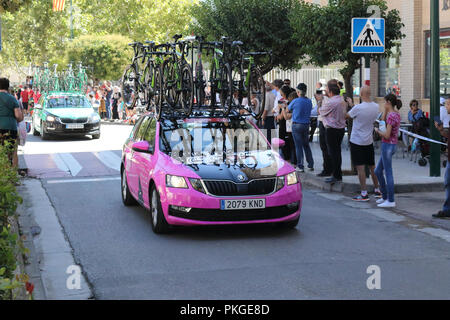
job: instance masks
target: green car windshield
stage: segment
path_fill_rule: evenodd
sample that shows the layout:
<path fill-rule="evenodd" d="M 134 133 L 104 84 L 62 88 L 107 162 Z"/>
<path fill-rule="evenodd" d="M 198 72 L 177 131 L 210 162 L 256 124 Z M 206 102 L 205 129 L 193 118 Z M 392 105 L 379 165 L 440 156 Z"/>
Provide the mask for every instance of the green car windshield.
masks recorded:
<path fill-rule="evenodd" d="M 52 96 L 54 97 L 49 97 L 48 102 L 48 108 L 90 108 L 92 107 L 88 100 L 84 97 L 80 96 Z"/>

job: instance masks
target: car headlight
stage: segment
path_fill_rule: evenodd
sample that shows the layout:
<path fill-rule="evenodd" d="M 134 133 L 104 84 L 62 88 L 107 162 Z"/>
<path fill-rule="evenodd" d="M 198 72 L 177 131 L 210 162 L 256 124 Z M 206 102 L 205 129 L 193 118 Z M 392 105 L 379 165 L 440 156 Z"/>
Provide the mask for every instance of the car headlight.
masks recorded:
<path fill-rule="evenodd" d="M 277 177 L 276 184 L 276 191 L 278 191 L 282 189 L 284 187 L 285 183 L 285 176 L 279 176 L 281 177 Z"/>
<path fill-rule="evenodd" d="M 170 175 L 166 175 L 166 185 L 167 187 L 178 188 L 188 188 L 186 181 L 184 177 Z"/>
<path fill-rule="evenodd" d="M 296 172 L 293 172 L 291 173 L 286 176 L 287 180 L 287 185 L 290 186 L 288 185 L 293 185 L 298 183 L 298 178 Z"/>
<path fill-rule="evenodd" d="M 52 116 L 50 116 L 50 115 L 46 117 L 46 121 L 51 122 L 55 122 L 56 121 L 56 117 Z"/>
<path fill-rule="evenodd" d="M 206 193 L 205 188 L 204 190 L 203 185 L 200 179 L 193 178 L 189 178 L 189 180 L 194 190 L 198 191 L 202 193 Z"/>
<path fill-rule="evenodd" d="M 100 116 L 98 114 L 94 114 L 90 116 L 89 121 L 89 122 L 94 123 L 100 122 Z"/>

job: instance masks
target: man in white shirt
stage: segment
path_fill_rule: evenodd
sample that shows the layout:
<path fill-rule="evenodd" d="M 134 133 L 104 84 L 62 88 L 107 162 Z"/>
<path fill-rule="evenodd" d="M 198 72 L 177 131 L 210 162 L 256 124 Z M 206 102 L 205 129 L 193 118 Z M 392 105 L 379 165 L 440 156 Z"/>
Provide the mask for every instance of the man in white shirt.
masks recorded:
<path fill-rule="evenodd" d="M 353 164 L 356 166 L 361 187 L 361 194 L 353 198 L 354 201 L 361 201 L 365 202 L 370 201 L 367 190 L 366 180 L 365 165 L 369 167 L 371 175 L 375 188 L 376 197 L 380 197 L 381 195 L 379 188 L 378 180 L 375 174 L 375 156 L 373 142 L 373 135 L 374 125 L 379 113 L 379 105 L 371 101 L 370 94 L 370 87 L 366 86 L 361 88 L 360 96 L 362 101 L 359 105 L 353 106 L 346 116 L 353 119 L 353 126 L 350 140 L 351 156 Z"/>

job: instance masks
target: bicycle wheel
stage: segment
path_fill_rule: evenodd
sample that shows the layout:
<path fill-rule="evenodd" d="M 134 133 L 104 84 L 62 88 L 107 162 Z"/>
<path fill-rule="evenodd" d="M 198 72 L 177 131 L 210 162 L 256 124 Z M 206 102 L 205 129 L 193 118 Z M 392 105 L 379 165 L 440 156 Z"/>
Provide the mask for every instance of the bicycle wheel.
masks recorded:
<path fill-rule="evenodd" d="M 152 85 L 153 79 L 153 68 L 150 62 L 148 62 L 144 70 L 144 83 L 143 87 L 145 104 L 149 105 L 152 94 L 153 95 L 152 91 L 153 91 Z"/>
<path fill-rule="evenodd" d="M 201 63 L 197 62 L 195 69 L 196 76 L 195 81 L 195 94 L 196 102 L 197 106 L 203 106 L 205 103 L 205 91 L 206 87 L 205 85 L 205 81 L 203 77 L 203 67 Z"/>
<path fill-rule="evenodd" d="M 217 102 L 216 100 L 219 89 L 218 87 L 220 82 L 218 79 L 218 71 L 216 67 L 215 63 L 213 63 L 211 68 L 209 82 L 210 80 L 210 96 L 211 94 L 210 101 L 210 107 L 212 112 L 215 110 Z"/>
<path fill-rule="evenodd" d="M 162 67 L 163 81 L 163 93 L 164 99 L 170 106 L 174 108 L 178 101 L 178 97 L 176 87 L 176 75 L 174 66 L 170 60 L 165 60 Z"/>
<path fill-rule="evenodd" d="M 153 94 L 151 98 L 151 102 L 150 103 L 154 109 L 155 118 L 158 120 L 161 118 L 162 110 L 162 94 L 163 86 L 162 81 L 161 68 L 158 66 L 154 68 L 153 82 L 152 80 L 152 82 Z"/>
<path fill-rule="evenodd" d="M 181 87 L 180 100 L 183 112 L 187 118 L 191 114 L 194 100 L 194 87 L 192 71 L 190 65 L 184 64 L 181 69 L 181 83 L 182 81 Z"/>
<path fill-rule="evenodd" d="M 248 104 L 251 110 L 254 114 L 256 119 L 260 119 L 263 113 L 265 104 L 266 93 L 264 80 L 261 71 L 257 68 L 251 68 L 250 73 L 250 80 L 248 86 L 247 94 Z M 255 96 L 260 101 L 258 110 L 254 110 L 257 106 L 252 103 L 252 97 Z"/>
<path fill-rule="evenodd" d="M 224 112 L 225 117 L 226 116 L 230 113 L 232 109 L 233 93 L 233 89 L 231 69 L 228 63 L 227 63 L 222 66 L 221 77 L 221 89 L 219 93 L 220 101 L 222 107 Z"/>
<path fill-rule="evenodd" d="M 129 65 L 125 70 L 121 80 L 121 92 L 125 106 L 130 109 L 135 107 L 138 95 L 137 90 L 137 81 L 136 77 L 137 73 L 133 65 Z"/>

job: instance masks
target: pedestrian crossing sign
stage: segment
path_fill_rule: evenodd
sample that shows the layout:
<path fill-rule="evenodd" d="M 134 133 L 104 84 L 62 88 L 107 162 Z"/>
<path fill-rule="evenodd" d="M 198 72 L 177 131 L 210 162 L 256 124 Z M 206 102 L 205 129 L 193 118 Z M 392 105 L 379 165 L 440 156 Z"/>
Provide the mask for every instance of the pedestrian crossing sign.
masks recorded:
<path fill-rule="evenodd" d="M 369 54 L 380 53 L 385 53 L 385 22 L 384 18 L 352 18 L 352 52 L 355 53 Z"/>

